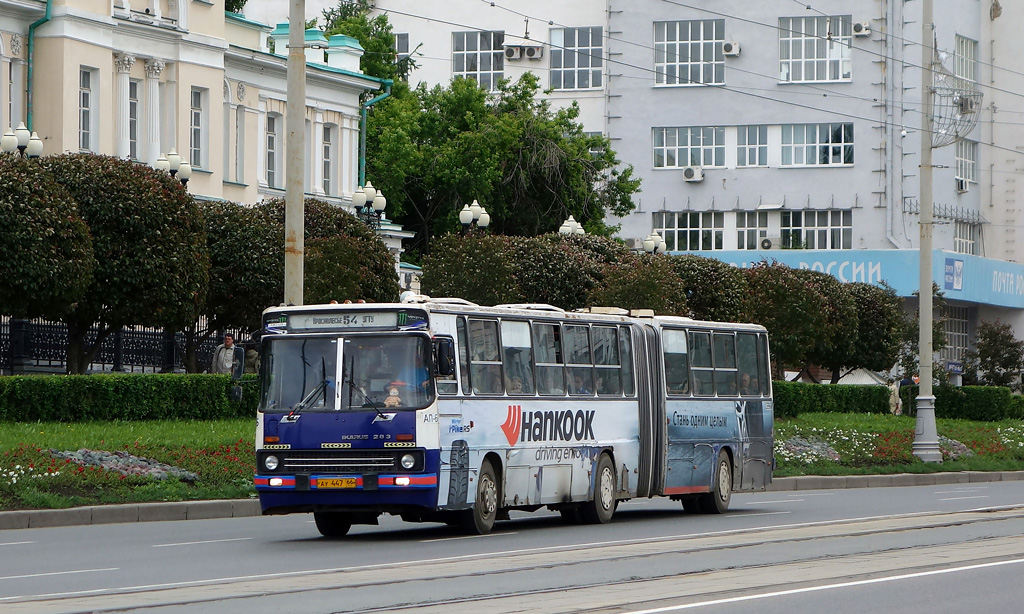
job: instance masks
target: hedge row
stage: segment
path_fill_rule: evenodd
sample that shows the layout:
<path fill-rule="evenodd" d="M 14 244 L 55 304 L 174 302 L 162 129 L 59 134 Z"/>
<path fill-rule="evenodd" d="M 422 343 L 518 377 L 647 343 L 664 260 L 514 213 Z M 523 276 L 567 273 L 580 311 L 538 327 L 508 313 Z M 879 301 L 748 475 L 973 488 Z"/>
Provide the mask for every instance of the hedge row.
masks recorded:
<path fill-rule="evenodd" d="M 52 421 L 56 422 L 179 419 L 217 419 L 255 416 L 258 398 L 258 382 L 255 376 L 246 376 L 241 383 L 244 391 L 241 403 L 230 400 L 234 383 L 225 375 L 191 374 L 100 374 L 83 376 L 22 376 L 0 377 L 0 421 L 17 422 Z M 840 386 L 774 381 L 775 416 L 792 417 L 811 412 L 864 413 L 888 413 L 890 390 L 883 386 Z M 976 386 L 938 386 L 936 392 L 936 417 L 989 421 L 1011 418 L 1024 419 L 1024 397 L 1011 394 L 1008 388 Z M 916 386 L 904 386 L 901 390 L 904 414 L 915 415 Z"/>
<path fill-rule="evenodd" d="M 91 375 L 51 376 L 47 375 L 0 377 L 0 421 L 19 422 L 50 421 L 65 422 L 88 421 L 183 419 L 217 419 L 255 416 L 259 384 L 253 375 L 242 380 L 243 391 L 242 402 L 231 401 L 231 390 L 235 384 L 225 375 L 192 374 L 98 374 Z"/>
<path fill-rule="evenodd" d="M 1009 388 L 990 386 L 971 386 L 955 387 L 941 384 L 934 389 L 936 418 L 962 419 L 980 421 L 997 421 L 1010 418 L 1024 420 L 1024 397 L 1012 394 Z M 918 385 L 901 387 L 900 393 L 903 403 L 903 413 L 909 415 L 916 415 L 916 397 L 918 393 Z"/>
<path fill-rule="evenodd" d="M 883 386 L 827 385 L 780 381 L 773 381 L 775 417 L 795 417 L 802 413 L 819 412 L 854 413 L 886 413 L 890 412 L 889 397 L 889 389 Z"/>

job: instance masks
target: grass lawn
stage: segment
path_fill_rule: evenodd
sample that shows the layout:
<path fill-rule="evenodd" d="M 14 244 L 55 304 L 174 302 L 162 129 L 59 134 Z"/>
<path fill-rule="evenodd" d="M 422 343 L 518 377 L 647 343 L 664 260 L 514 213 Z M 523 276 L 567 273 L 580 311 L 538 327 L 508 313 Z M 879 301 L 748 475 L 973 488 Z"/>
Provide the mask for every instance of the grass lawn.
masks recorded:
<path fill-rule="evenodd" d="M 255 494 L 252 484 L 254 461 L 253 442 L 255 419 L 217 421 L 167 421 L 103 423 L 4 423 L 0 429 L 0 510 L 68 507 L 91 504 L 250 497 Z M 777 421 L 775 429 L 776 476 L 880 474 L 910 472 L 1024 470 L 1024 425 L 1019 421 L 983 422 L 937 420 L 944 463 L 924 464 L 911 455 L 916 421 L 912 417 L 858 414 L 804 414 L 797 418 Z M 137 476 L 81 465 L 53 457 L 48 450 L 75 451 L 82 449 L 121 451 L 183 469 L 198 475 L 194 481 Z"/>
<path fill-rule="evenodd" d="M 177 421 L 62 423 L 4 423 L 0 429 L 0 510 L 36 508 L 61 508 L 93 504 L 249 497 L 255 493 L 252 482 L 255 459 L 253 447 L 255 418 L 217 421 Z M 199 476 L 194 482 L 171 479 L 161 480 L 78 465 L 68 460 L 54 458 L 48 450 L 75 451 L 82 449 L 121 451 L 184 469 Z"/>

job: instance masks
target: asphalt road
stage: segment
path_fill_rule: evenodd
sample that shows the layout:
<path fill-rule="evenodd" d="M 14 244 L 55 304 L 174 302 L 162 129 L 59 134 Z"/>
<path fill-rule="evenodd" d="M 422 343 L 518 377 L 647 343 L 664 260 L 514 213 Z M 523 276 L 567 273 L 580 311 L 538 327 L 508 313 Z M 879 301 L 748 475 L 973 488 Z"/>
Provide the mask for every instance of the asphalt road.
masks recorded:
<path fill-rule="evenodd" d="M 122 524 L 0 531 L 0 612 L 244 612 L 248 613 L 401 611 L 416 612 L 669 612 L 673 611 L 730 612 L 1020 612 L 1024 591 L 1024 481 L 889 488 L 777 492 L 734 496 L 731 511 L 723 516 L 688 515 L 670 500 L 656 499 L 623 503 L 611 525 L 567 526 L 553 513 L 516 514 L 487 537 L 459 536 L 442 525 L 415 525 L 385 516 L 380 526 L 356 526 L 344 540 L 323 540 L 307 515 Z"/>

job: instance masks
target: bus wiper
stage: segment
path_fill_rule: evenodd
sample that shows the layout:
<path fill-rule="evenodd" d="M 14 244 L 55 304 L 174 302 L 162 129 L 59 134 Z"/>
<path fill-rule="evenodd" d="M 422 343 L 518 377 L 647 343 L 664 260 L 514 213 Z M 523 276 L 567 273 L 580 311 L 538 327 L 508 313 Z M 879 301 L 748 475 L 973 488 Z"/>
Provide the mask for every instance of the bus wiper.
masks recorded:
<path fill-rule="evenodd" d="M 321 392 L 324 394 L 324 402 L 326 406 L 326 395 L 327 379 L 325 362 L 322 357 L 322 376 L 320 382 L 301 400 L 293 406 L 290 416 L 305 409 L 309 404 L 314 402 Z"/>
<path fill-rule="evenodd" d="M 364 402 L 363 407 L 369 407 L 373 409 L 381 419 L 387 419 L 386 415 L 382 412 L 376 403 L 358 386 L 354 384 L 349 380 L 343 379 L 343 385 L 347 385 L 349 389 L 357 392 Z"/>

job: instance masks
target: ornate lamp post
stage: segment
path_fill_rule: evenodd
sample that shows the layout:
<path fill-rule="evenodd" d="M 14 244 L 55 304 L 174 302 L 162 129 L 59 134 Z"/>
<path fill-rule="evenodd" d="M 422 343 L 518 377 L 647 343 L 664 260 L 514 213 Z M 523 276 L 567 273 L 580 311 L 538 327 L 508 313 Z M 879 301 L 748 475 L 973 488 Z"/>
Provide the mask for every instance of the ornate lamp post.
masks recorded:
<path fill-rule="evenodd" d="M 155 169 L 167 172 L 174 178 L 178 179 L 183 186 L 187 187 L 187 182 L 191 176 L 192 170 L 190 163 L 186 160 L 182 160 L 179 154 L 172 148 L 169 154 L 161 153 L 153 166 Z"/>
<path fill-rule="evenodd" d="M 649 254 L 661 254 L 666 251 L 667 245 L 663 238 L 657 233 L 657 232 L 653 232 L 643 240 L 643 250 Z"/>
<path fill-rule="evenodd" d="M 16 149 L 22 157 L 35 158 L 39 157 L 42 153 L 43 149 L 43 143 L 37 133 L 29 131 L 22 121 L 16 129 L 8 128 L 0 139 L 0 150 L 6 153 L 13 153 Z"/>
<path fill-rule="evenodd" d="M 371 182 L 367 181 L 366 185 L 353 193 L 352 203 L 357 213 L 357 217 L 370 227 L 376 229 L 380 228 L 382 218 L 387 202 L 385 197 L 382 192 L 373 187 Z"/>
<path fill-rule="evenodd" d="M 469 232 L 474 225 L 480 229 L 485 229 L 489 226 L 490 216 L 486 210 L 475 198 L 472 204 L 465 204 L 459 215 L 459 220 L 463 227 L 464 232 Z"/>

